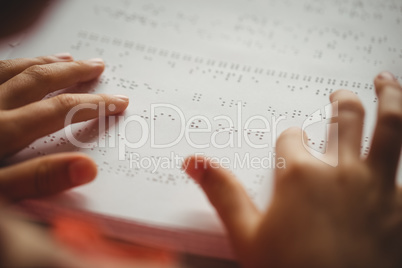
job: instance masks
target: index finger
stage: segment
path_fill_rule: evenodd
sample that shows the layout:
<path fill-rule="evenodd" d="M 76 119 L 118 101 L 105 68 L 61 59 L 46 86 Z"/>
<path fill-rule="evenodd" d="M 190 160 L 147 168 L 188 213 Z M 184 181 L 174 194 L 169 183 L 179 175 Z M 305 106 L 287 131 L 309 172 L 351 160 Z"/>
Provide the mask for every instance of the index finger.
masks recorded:
<path fill-rule="evenodd" d="M 73 57 L 68 53 L 60 53 L 54 55 L 48 56 L 44 56 L 33 58 L 22 58 L 6 60 L 0 61 L 0 84 L 2 84 L 10 79 L 15 76 L 21 73 L 28 68 L 35 65 L 41 65 L 53 63 L 58 62 L 68 62 L 73 60 Z"/>
<path fill-rule="evenodd" d="M 385 177 L 383 183 L 390 185 L 395 185 L 395 178 L 400 156 L 402 141 L 402 88 L 393 75 L 387 72 L 383 72 L 374 80 L 379 101 L 378 110 L 377 122 L 370 152 L 367 160 L 373 168 Z"/>
<path fill-rule="evenodd" d="M 102 59 L 95 58 L 90 60 L 69 62 L 60 62 L 42 65 L 35 65 L 30 67 L 1 85 L 0 86 L 0 107 L 5 110 L 17 108 L 42 99 L 44 97 L 48 94 L 57 90 L 70 87 L 80 83 L 90 81 L 98 77 L 103 71 L 105 67 L 104 63 Z"/>

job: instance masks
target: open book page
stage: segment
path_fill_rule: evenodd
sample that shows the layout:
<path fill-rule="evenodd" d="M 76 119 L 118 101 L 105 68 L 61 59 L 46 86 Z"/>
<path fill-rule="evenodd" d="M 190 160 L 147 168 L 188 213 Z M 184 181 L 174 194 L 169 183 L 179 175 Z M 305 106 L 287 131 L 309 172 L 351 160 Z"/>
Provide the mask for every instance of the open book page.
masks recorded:
<path fill-rule="evenodd" d="M 326 129 L 331 119 L 329 93 L 342 88 L 352 90 L 361 98 L 366 109 L 366 121 L 361 155 L 367 155 L 375 120 L 377 101 L 372 81 L 376 74 L 387 69 L 402 79 L 402 5 L 399 1 L 385 0 L 358 2 L 354 1 L 270 0 L 175 1 L 106 1 L 102 0 L 86 1 L 71 0 L 52 3 L 42 24 L 25 37 L 24 41 L 11 52 L 10 57 L 28 57 L 70 51 L 76 59 L 102 57 L 108 66 L 99 81 L 66 91 L 117 94 L 130 96 L 130 105 L 123 115 L 78 124 L 38 140 L 16 156 L 13 161 L 64 151 L 79 151 L 90 155 L 99 165 L 99 174 L 95 182 L 50 199 L 50 205 L 76 209 L 154 227 L 212 234 L 223 238 L 224 231 L 213 209 L 197 185 L 180 170 L 183 158 L 192 154 L 210 156 L 234 172 L 258 206 L 263 209 L 268 205 L 273 185 L 273 171 L 275 167 L 284 167 L 286 160 L 275 159 L 275 141 L 282 131 L 291 126 L 303 127 L 307 132 L 312 153 L 318 156 L 325 155 Z"/>

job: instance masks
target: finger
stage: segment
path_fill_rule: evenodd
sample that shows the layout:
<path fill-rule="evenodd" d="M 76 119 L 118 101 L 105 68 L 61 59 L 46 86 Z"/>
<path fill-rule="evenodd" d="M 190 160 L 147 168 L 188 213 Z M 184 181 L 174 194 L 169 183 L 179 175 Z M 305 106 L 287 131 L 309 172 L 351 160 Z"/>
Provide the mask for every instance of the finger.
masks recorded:
<path fill-rule="evenodd" d="M 379 172 L 388 179 L 386 183 L 394 185 L 401 150 L 402 136 L 402 87 L 391 73 L 383 72 L 374 81 L 379 102 L 378 107 L 378 113 L 376 126 L 373 137 L 371 149 L 367 160 L 374 169 Z"/>
<path fill-rule="evenodd" d="M 183 169 L 201 186 L 211 203 L 216 209 L 232 240 L 236 250 L 239 250 L 250 241 L 260 218 L 260 213 L 249 197 L 242 185 L 238 181 L 230 172 L 221 167 L 216 163 L 210 162 L 207 158 L 193 156 L 186 159 L 183 165 Z"/>
<path fill-rule="evenodd" d="M 123 112 L 127 107 L 129 103 L 128 97 L 119 95 L 111 96 L 112 95 L 78 94 L 63 94 L 52 98 L 30 104 L 21 108 L 9 111 L 4 111 L 0 119 L 2 126 L 1 131 L 5 132 L 4 137 L 0 142 L 3 154 L 2 157 L 10 155 L 23 148 L 35 140 L 48 134 L 59 130 L 72 123 L 82 122 L 102 116 L 109 116 Z"/>
<path fill-rule="evenodd" d="M 15 165 L 4 168 L 0 170 L 0 187 L 1 195 L 13 201 L 15 201 L 27 198 L 39 197 L 54 194 L 92 181 L 95 177 L 97 172 L 95 163 L 88 157 L 84 155 L 76 153 L 63 153 L 34 159 Z"/>
<path fill-rule="evenodd" d="M 307 145 L 307 134 L 301 129 L 296 127 L 292 127 L 284 131 L 278 138 L 276 144 L 276 163 L 282 162 L 286 164 L 282 169 L 277 168 L 275 172 L 279 175 L 290 167 L 295 165 L 297 163 L 302 163 L 313 160 L 313 156 L 309 153 Z"/>
<path fill-rule="evenodd" d="M 339 163 L 347 162 L 353 159 L 360 159 L 360 154 L 361 142 L 365 112 L 362 104 L 357 96 L 352 92 L 345 90 L 339 90 L 331 94 L 330 98 L 333 110 L 333 114 L 338 114 L 332 118 L 331 122 L 332 126 L 336 125 L 338 137 L 335 136 L 333 132 L 329 142 L 334 142 L 334 139 L 337 139 L 339 158 Z"/>
<path fill-rule="evenodd" d="M 82 82 L 86 82 L 96 78 L 104 71 L 104 62 L 100 59 L 94 59 L 86 61 L 63 62 L 41 65 L 35 65 L 28 68 L 24 71 L 6 82 L 0 86 L 0 108 L 6 110 L 20 107 L 29 103 L 40 100 L 49 93 L 61 89 L 69 87 Z"/>
<path fill-rule="evenodd" d="M 19 74 L 29 67 L 36 65 L 41 65 L 59 62 L 65 62 L 72 61 L 73 57 L 68 53 L 61 53 L 50 56 L 46 56 L 33 58 L 23 58 L 15 59 L 0 61 L 0 84 L 2 84 L 10 79 L 15 76 Z"/>

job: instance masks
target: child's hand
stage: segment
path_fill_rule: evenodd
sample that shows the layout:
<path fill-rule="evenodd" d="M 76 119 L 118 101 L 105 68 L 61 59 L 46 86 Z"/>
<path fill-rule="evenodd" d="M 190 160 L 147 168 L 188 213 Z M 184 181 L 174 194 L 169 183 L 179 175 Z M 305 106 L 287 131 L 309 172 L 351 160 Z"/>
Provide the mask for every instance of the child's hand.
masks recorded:
<path fill-rule="evenodd" d="M 104 102 L 106 106 L 114 104 L 116 108 L 112 113 L 106 108 L 106 115 L 116 114 L 125 110 L 128 105 L 128 99 L 123 96 L 114 96 L 87 94 L 65 94 L 44 100 L 42 100 L 48 93 L 97 78 L 104 71 L 104 63 L 99 59 L 84 61 L 74 61 L 70 54 L 64 54 L 30 59 L 20 59 L 0 61 L 0 160 L 15 153 L 39 138 L 63 128 L 67 113 L 74 107 L 82 103 L 97 104 Z M 87 156 L 75 153 L 64 153 L 35 159 L 20 164 L 0 169 L 0 195 L 12 200 L 51 194 L 79 185 L 86 183 L 94 179 L 96 175 L 96 166 Z M 75 114 L 72 122 L 80 122 L 98 117 L 98 110 L 86 109 Z"/>
<path fill-rule="evenodd" d="M 277 142 L 277 157 L 283 157 L 286 162 L 286 169 L 275 171 L 275 188 L 271 206 L 265 212 L 258 211 L 240 184 L 231 173 L 204 159 L 189 158 L 185 164 L 187 171 L 201 186 L 217 211 L 226 227 L 239 261 L 246 267 L 306 267 L 310 268 L 347 267 L 402 267 L 402 197 L 401 188 L 396 185 L 396 174 L 401 148 L 402 130 L 402 89 L 396 79 L 388 73 L 382 73 L 375 80 L 376 91 L 379 99 L 378 118 L 370 152 L 367 159 L 362 159 L 360 155 L 364 111 L 362 105 L 356 95 L 348 91 L 338 91 L 331 95 L 331 102 L 338 101 L 338 113 L 337 122 L 339 127 L 338 138 L 339 166 L 332 167 L 311 156 L 302 145 L 302 133 L 300 129 L 289 129 L 280 136 Z M 206 170 L 200 162 L 206 163 Z"/>

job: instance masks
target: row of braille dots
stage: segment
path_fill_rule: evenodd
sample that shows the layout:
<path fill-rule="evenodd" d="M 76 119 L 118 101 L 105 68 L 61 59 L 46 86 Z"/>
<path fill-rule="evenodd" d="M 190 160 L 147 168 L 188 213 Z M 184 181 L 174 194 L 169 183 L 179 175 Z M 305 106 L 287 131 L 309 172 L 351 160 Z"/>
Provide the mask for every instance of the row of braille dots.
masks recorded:
<path fill-rule="evenodd" d="M 366 41 L 372 43 L 361 48 L 360 46 L 356 46 L 356 50 L 364 52 L 369 55 L 371 52 L 373 47 L 372 44 L 377 44 L 381 45 L 389 40 L 387 36 L 379 36 L 365 37 L 365 34 L 361 32 L 360 33 L 356 33 L 350 30 L 345 32 L 341 32 L 334 28 L 327 27 L 322 29 L 318 28 L 311 28 L 306 30 L 306 36 L 313 35 L 315 32 L 322 39 L 324 34 L 328 35 L 328 38 L 332 38 L 333 40 L 328 42 L 326 48 L 332 50 L 336 49 L 338 42 L 336 38 L 342 39 L 340 41 L 341 43 L 350 38 L 355 41 L 359 41 L 362 37 L 368 40 Z M 338 59 L 342 62 L 349 62 L 349 63 L 354 61 L 354 57 L 351 56 L 344 53 L 338 53 Z M 313 53 L 312 57 L 316 59 L 322 59 L 324 51 L 321 49 L 316 49 Z M 248 32 L 257 33 L 263 34 L 264 30 L 260 28 L 259 30 L 255 29 L 248 29 Z M 376 65 L 381 64 L 380 60 L 373 63 Z M 308 41 L 309 37 L 306 37 L 305 41 Z M 290 28 L 291 27 L 286 27 L 284 29 Z M 295 55 L 298 54 L 296 50 Z M 271 37 L 273 34 L 271 31 Z M 274 27 L 277 29 L 279 27 Z M 266 45 L 262 47 L 267 47 Z M 272 51 L 272 47 L 270 50 Z"/>
<path fill-rule="evenodd" d="M 58 138 L 54 135 L 47 135 L 46 137 L 42 139 L 44 144 L 48 144 L 48 143 L 52 144 L 56 143 L 56 146 L 60 146 L 64 145 L 71 144 L 68 140 L 62 137 L 58 137 Z M 79 133 L 75 134 L 78 136 L 81 134 Z"/>
<path fill-rule="evenodd" d="M 314 149 L 322 153 L 324 153 L 325 149 L 326 143 L 328 143 L 328 141 L 326 142 L 323 140 L 318 141 L 320 142 L 315 141 L 310 138 L 308 138 L 308 143 L 309 147 Z"/>
<path fill-rule="evenodd" d="M 334 49 L 342 42 L 348 41 L 352 41 L 356 42 L 365 41 L 366 45 L 361 48 L 357 43 L 356 48 L 364 50 L 365 52 L 369 52 L 372 48 L 373 45 L 381 45 L 389 41 L 387 35 L 369 36 L 365 33 L 361 31 L 357 32 L 350 29 L 346 30 L 340 30 L 339 28 L 335 28 L 326 26 L 324 27 L 315 26 L 312 28 L 307 29 L 307 35 L 316 35 L 320 37 L 320 39 L 327 37 L 329 41 L 328 40 L 327 47 L 329 49 Z"/>
<path fill-rule="evenodd" d="M 329 143 L 325 144 L 324 140 L 321 140 L 321 141 L 317 143 L 318 142 L 311 141 L 311 139 L 309 139 L 309 146 L 310 146 L 319 151 L 322 153 L 324 153 L 328 144 Z M 361 152 L 363 156 L 367 156 L 369 152 L 371 146 L 363 145 L 361 147 Z"/>
<path fill-rule="evenodd" d="M 103 161 L 102 164 L 98 164 L 98 168 L 100 172 L 106 172 L 110 174 L 114 174 L 118 175 L 132 178 L 136 178 L 140 176 L 137 176 L 144 173 L 148 173 L 152 172 L 150 171 L 133 166 L 131 169 L 128 163 L 125 164 L 127 165 L 117 164 L 111 164 L 107 161 Z M 127 160 L 128 158 L 129 160 L 129 154 L 127 151 L 125 155 Z"/>
<path fill-rule="evenodd" d="M 291 111 L 288 111 L 280 112 L 276 109 L 271 106 L 269 106 L 267 110 L 268 113 L 273 116 L 280 116 L 278 117 L 285 116 L 286 118 L 289 116 L 292 118 L 300 118 L 305 117 L 303 118 L 308 118 L 311 116 L 308 114 L 302 114 L 304 113 L 300 110 L 297 110 L 295 109 Z"/>
<path fill-rule="evenodd" d="M 115 8 L 108 6 L 96 6 L 94 10 L 95 14 L 99 16 L 104 16 L 110 19 L 117 20 L 121 20 L 127 23 L 134 23 L 139 25 L 143 27 L 145 26 L 154 28 L 158 26 L 158 24 L 159 24 L 157 20 L 151 17 L 153 13 L 149 13 L 146 15 L 144 15 L 138 12 L 130 12 L 120 8 Z"/>
<path fill-rule="evenodd" d="M 294 91 L 298 90 L 300 91 L 304 89 L 308 89 L 309 87 L 309 85 L 304 85 L 304 88 L 303 86 L 299 86 L 292 84 L 294 85 L 290 85 L 290 83 L 287 87 L 290 91 L 294 92 Z"/>
<path fill-rule="evenodd" d="M 383 60 L 381 59 L 373 59 L 370 57 L 364 57 L 363 59 L 366 63 L 371 64 L 375 65 L 373 66 L 383 65 Z M 394 65 L 395 64 L 395 60 L 393 60 Z"/>
<path fill-rule="evenodd" d="M 213 70 L 210 68 L 205 68 L 202 70 L 200 70 L 199 66 L 195 66 L 197 67 L 189 69 L 189 74 L 191 75 L 195 74 L 208 75 L 212 77 L 214 79 L 222 79 L 228 82 L 234 81 L 239 83 L 242 82 L 243 76 L 243 74 L 235 73 L 237 72 L 228 71 L 224 71 L 220 69 L 217 69 Z M 259 81 L 254 76 L 251 78 L 254 82 L 258 83 Z"/>
<path fill-rule="evenodd" d="M 247 76 L 245 74 L 241 73 L 236 73 L 236 71 L 228 70 L 224 70 L 216 68 L 203 68 L 201 71 L 198 65 L 194 68 L 190 69 L 189 74 L 192 74 L 197 75 L 195 74 L 207 75 L 211 77 L 212 79 L 223 80 L 227 82 L 235 82 L 240 83 L 248 80 L 243 79 L 246 78 L 257 84 L 260 83 L 260 75 L 263 75 L 262 70 L 263 69 L 260 69 L 256 71 L 256 75 L 251 75 L 251 74 Z"/>
<path fill-rule="evenodd" d="M 373 21 L 371 20 L 380 21 L 383 19 L 384 15 L 383 10 L 388 12 L 393 11 L 399 7 L 394 3 L 387 4 L 381 5 L 381 1 L 377 1 L 375 5 L 369 6 L 371 3 L 369 2 L 365 3 L 365 8 L 359 8 L 359 6 L 355 6 L 349 3 L 339 5 L 337 10 L 339 16 L 345 16 L 351 19 L 355 19 L 361 21 Z M 377 4 L 380 3 L 380 5 Z M 370 10 L 370 12 L 367 11 Z"/>
<path fill-rule="evenodd" d="M 320 84 L 334 85 L 334 86 L 338 84 L 339 87 L 349 87 L 358 89 L 363 88 L 362 85 L 364 84 L 364 89 L 373 90 L 373 84 L 364 83 L 354 81 L 350 82 L 346 80 L 344 80 L 330 79 L 332 78 L 326 79 L 323 77 L 316 77 L 314 81 L 311 76 L 305 76 L 303 80 L 306 82 Z M 322 90 L 320 89 L 316 89 L 315 95 L 329 96 L 335 89 L 333 88 L 326 88 Z M 297 90 L 302 91 L 300 90 L 308 89 L 309 85 L 302 86 L 293 84 L 288 84 L 287 89 L 293 92 Z M 299 79 L 299 77 L 294 75 L 289 76 L 292 79 Z M 283 73 L 278 76 L 282 77 L 286 77 L 288 75 Z M 238 75 L 242 78 L 244 75 Z M 229 106 L 231 107 L 233 104 L 232 102 Z M 223 107 L 226 102 L 222 103 Z M 253 76 L 252 79 L 256 79 Z M 220 73 L 223 74 L 222 70 Z M 211 70 L 209 67 L 209 71 Z M 236 73 L 232 73 L 233 75 Z M 279 81 L 276 82 L 279 83 Z"/>
<path fill-rule="evenodd" d="M 373 48 L 376 46 L 383 46 L 388 41 L 388 37 L 386 35 L 376 36 L 372 36 L 370 37 L 361 32 L 360 33 L 356 33 L 350 30 L 346 32 L 341 32 L 336 29 L 332 29 L 327 27 L 323 29 L 309 29 L 307 33 L 312 34 L 315 32 L 320 36 L 320 39 L 322 39 L 324 34 L 333 36 L 328 36 L 328 38 L 340 38 L 339 42 L 336 39 L 328 42 L 325 49 L 332 50 L 337 49 L 339 43 L 344 43 L 346 41 L 349 39 L 356 42 L 362 42 L 361 39 L 365 39 L 364 40 L 365 45 L 362 46 L 358 43 L 351 48 L 356 52 L 351 54 L 355 55 L 353 56 L 344 52 L 338 53 L 338 59 L 343 63 L 352 63 L 355 61 L 355 57 L 360 51 L 361 59 L 366 62 L 372 64 L 375 66 L 383 64 L 381 59 L 377 60 L 373 60 L 368 56 L 372 54 Z M 313 55 L 313 58 L 322 58 L 324 51 L 321 49 L 316 49 Z M 401 55 L 396 48 L 389 48 L 388 51 L 393 54 L 392 58 L 396 58 Z M 333 52 L 329 53 L 333 55 Z"/>
<path fill-rule="evenodd" d="M 201 93 L 194 93 L 192 100 L 192 101 L 196 102 L 200 102 L 200 101 L 202 98 L 203 94 Z"/>
<path fill-rule="evenodd" d="M 59 137 L 55 135 L 48 135 L 39 140 L 44 144 L 51 144 L 51 145 L 55 144 L 55 147 L 59 147 L 72 145 L 70 141 L 66 138 L 62 137 Z M 48 154 L 49 153 L 43 150 L 40 150 L 41 146 L 39 145 L 32 145 L 32 144 L 25 147 L 28 149 L 37 151 L 37 155 L 39 155 L 43 156 Z"/>
<path fill-rule="evenodd" d="M 157 119 L 166 120 L 176 121 L 176 117 L 173 115 L 169 113 L 161 112 L 157 113 L 155 113 L 153 118 L 151 119 L 156 121 Z M 146 120 L 150 120 L 150 116 L 148 110 L 144 109 L 141 114 L 140 117 Z"/>
<path fill-rule="evenodd" d="M 150 173 L 145 180 L 156 183 L 160 183 L 169 185 L 188 184 L 193 183 L 193 182 L 188 176 L 183 174 L 181 175 L 177 175 L 169 173 L 162 173 L 157 172 L 153 173 Z"/>
<path fill-rule="evenodd" d="M 315 93 L 315 95 L 328 96 L 333 92 L 334 92 L 334 89 L 332 88 L 326 88 L 323 90 L 317 89 Z"/>
<path fill-rule="evenodd" d="M 234 134 L 239 132 L 238 128 L 236 128 L 233 126 L 222 126 L 224 125 L 220 123 L 216 126 L 214 131 L 219 133 L 219 132 L 223 133 L 227 133 L 230 135 Z M 251 136 L 252 135 L 253 135 L 260 140 L 262 140 L 268 132 L 253 130 L 255 129 L 245 129 L 247 128 L 243 129 L 243 133 Z M 201 125 L 203 121 L 202 120 L 198 120 L 196 121 L 192 121 L 190 125 L 190 128 L 195 129 L 200 128 Z"/>
<path fill-rule="evenodd" d="M 98 139 L 91 147 L 87 148 L 80 148 L 82 149 L 86 149 L 97 152 L 99 155 L 106 156 L 108 152 L 105 148 L 96 148 L 98 147 L 96 143 L 97 142 L 99 143 L 98 144 L 107 140 L 114 137 L 109 133 L 109 130 L 105 130 L 104 134 L 99 135 L 99 131 L 98 127 L 94 127 L 90 128 L 89 127 L 85 127 L 81 129 L 79 129 L 73 134 L 76 139 L 80 137 L 84 137 L 93 140 L 94 138 L 98 138 Z M 66 138 L 61 137 L 60 136 L 59 141 L 56 145 L 57 146 L 69 146 L 67 145 L 73 146 L 73 144 Z M 51 136 L 50 142 L 55 142 L 54 137 L 56 136 Z M 48 143 L 50 141 L 44 140 L 44 143 Z M 118 134 L 119 138 L 122 135 Z M 107 146 L 106 142 L 104 146 Z M 77 150 L 79 149 L 78 147 Z"/>
<path fill-rule="evenodd" d="M 44 156 L 48 154 L 47 152 L 39 150 L 37 146 L 33 145 L 28 145 L 26 148 L 26 150 L 29 150 L 36 151 L 36 155 L 39 156 Z"/>
<path fill-rule="evenodd" d="M 122 69 L 123 71 L 124 67 L 121 63 L 117 64 L 110 64 L 106 63 L 105 65 L 105 69 L 110 72 L 113 73 L 117 73 L 115 72 L 119 73 Z"/>
<path fill-rule="evenodd" d="M 116 46 L 123 46 L 129 49 L 135 49 L 140 52 L 147 53 L 157 56 L 173 59 L 175 61 L 169 61 L 172 67 L 176 61 L 193 62 L 198 66 L 203 65 L 207 66 L 207 69 L 203 70 L 198 69 L 195 67 L 189 69 L 189 72 L 195 72 L 198 70 L 204 73 L 209 73 L 215 76 L 220 75 L 224 77 L 224 79 L 230 79 L 234 76 L 233 73 L 235 71 L 243 73 L 253 73 L 254 81 L 259 82 L 258 76 L 268 76 L 286 79 L 305 81 L 309 82 L 322 83 L 326 81 L 331 84 L 334 79 L 321 77 L 315 77 L 294 73 L 263 68 L 244 65 L 200 57 L 167 50 L 141 44 L 137 44 L 132 41 L 124 41 L 121 39 L 114 39 L 110 37 L 106 38 Z M 78 36 L 85 39 L 91 34 L 87 32 L 80 32 Z M 99 39 L 104 39 L 100 35 L 94 34 Z M 223 69 L 231 70 L 231 72 L 222 72 Z M 237 76 L 237 81 L 241 81 L 242 77 Z M 339 86 L 342 86 L 342 80 L 338 81 Z M 349 81 L 352 83 L 358 83 L 360 82 Z"/>
<path fill-rule="evenodd" d="M 239 103 L 243 109 L 247 107 L 247 103 L 246 101 L 230 99 L 225 99 L 221 97 L 219 97 L 220 105 L 223 107 L 234 108 L 238 108 Z"/>
<path fill-rule="evenodd" d="M 295 80 L 303 79 L 303 81 L 311 81 L 313 78 L 310 76 L 304 76 L 299 74 L 293 73 L 289 73 L 285 71 L 278 71 L 270 69 L 255 67 L 222 61 L 193 56 L 187 54 L 183 54 L 178 52 L 171 52 L 167 50 L 150 47 L 142 44 L 138 44 L 134 46 L 135 43 L 131 41 L 125 41 L 124 47 L 134 48 L 145 53 L 149 53 L 164 57 L 170 57 L 176 60 L 181 60 L 187 62 L 193 62 L 197 64 L 204 64 L 209 67 L 208 69 L 201 71 L 205 73 L 224 74 L 218 70 L 224 69 L 229 69 L 235 71 L 239 71 L 245 73 L 254 73 L 254 75 L 264 75 Z M 115 39 L 113 42 L 114 45 L 119 46 L 123 45 L 123 40 L 119 39 Z M 85 36 L 89 34 L 85 32 L 85 34 L 79 34 L 79 36 Z M 217 70 L 213 70 L 210 68 L 215 66 Z M 315 79 L 324 79 L 319 77 L 318 77 Z M 195 68 L 194 71 L 199 69 L 200 68 Z M 229 74 L 225 73 L 226 77 Z"/>
<path fill-rule="evenodd" d="M 362 88 L 366 89 L 373 90 L 373 85 L 371 84 L 353 81 L 335 79 L 320 77 L 315 77 L 315 79 L 311 76 L 303 76 L 303 82 L 305 83 L 325 85 L 325 84 L 340 87 L 349 87 L 358 89 Z M 213 79 L 220 78 L 224 78 L 226 75 L 226 81 L 232 81 L 227 77 L 233 77 L 233 81 L 241 82 L 243 78 L 243 74 L 237 74 L 234 72 L 224 72 L 221 70 L 216 70 L 213 74 Z M 310 85 L 306 84 L 302 85 L 288 84 L 287 89 L 293 92 L 297 90 L 302 91 L 300 90 L 308 89 Z M 336 89 L 332 88 L 326 88 L 323 91 L 318 88 L 315 95 L 321 95 L 320 92 L 322 91 L 322 95 L 326 96 L 331 93 Z M 284 72 L 279 72 L 278 78 L 287 78 L 289 74 Z M 300 76 L 295 74 L 290 74 L 289 78 L 293 80 L 299 80 Z M 250 78 L 256 83 L 260 82 L 260 78 L 257 79 L 254 75 Z M 202 71 L 201 73 L 206 74 L 211 74 L 211 68 Z M 279 80 L 275 83 L 279 84 Z M 198 67 L 194 69 L 199 69 Z"/>
<path fill-rule="evenodd" d="M 329 78 L 320 77 L 304 76 L 302 79 L 303 85 L 297 85 L 293 83 L 287 85 L 287 89 L 293 92 L 297 90 L 301 91 L 305 89 L 308 90 L 310 86 L 304 83 L 323 85 L 330 85 L 334 88 L 317 89 L 315 94 L 318 95 L 327 96 L 335 90 L 342 88 L 360 89 L 373 90 L 374 87 L 373 84 L 345 80 Z M 278 78 L 284 78 L 298 81 L 299 79 L 301 83 L 301 76 L 294 74 L 288 75 L 288 72 L 278 72 Z M 216 70 L 214 75 L 214 79 L 218 76 L 224 77 L 225 73 L 222 71 Z M 233 72 L 227 72 L 225 76 L 231 76 L 235 77 L 237 75 Z M 236 82 L 241 82 L 243 77 L 241 74 L 237 74 L 239 78 Z M 250 78 L 256 82 L 261 81 L 254 76 Z M 211 68 L 208 68 L 208 73 L 211 72 Z M 279 79 L 275 82 L 279 85 Z M 275 74 L 275 71 L 268 73 Z M 207 73 L 204 70 L 203 73 Z M 226 81 L 230 81 L 227 78 Z"/>
<path fill-rule="evenodd" d="M 99 172 L 106 172 L 112 174 L 123 176 L 130 178 L 144 178 L 148 181 L 158 183 L 168 184 L 172 185 L 183 184 L 187 184 L 192 181 L 187 175 L 180 173 L 175 174 L 159 171 L 161 170 L 154 171 L 154 167 L 147 169 L 141 168 L 134 166 L 131 169 L 128 164 L 126 165 L 118 164 L 120 165 L 113 165 L 106 161 L 103 161 L 102 164 L 98 164 Z M 126 151 L 126 158 L 128 158 L 130 153 Z"/>
<path fill-rule="evenodd" d="M 102 75 L 100 79 L 99 80 L 99 84 L 111 85 L 109 84 L 113 83 L 116 87 L 132 90 L 143 89 L 149 91 L 151 91 L 156 94 L 164 93 L 166 89 L 155 88 L 148 83 L 143 83 L 141 84 L 136 81 L 132 79 L 119 78 L 115 76 L 112 77 L 107 75 Z M 178 91 L 177 89 L 174 91 Z"/>
<path fill-rule="evenodd" d="M 363 145 L 362 143 L 361 148 L 363 156 L 368 156 L 370 149 L 370 138 L 367 136 L 366 135 L 363 139 Z"/>
<path fill-rule="evenodd" d="M 373 37 L 372 39 L 376 40 L 378 39 Z M 345 34 L 342 36 L 347 36 Z"/>
<path fill-rule="evenodd" d="M 319 142 L 315 141 L 310 138 L 308 140 L 308 145 L 324 154 L 326 147 L 330 141 L 320 140 Z M 367 137 L 364 137 L 363 142 L 361 146 L 361 152 L 363 156 L 367 156 L 369 152 L 370 148 L 369 141 L 369 137 L 365 136 Z"/>
<path fill-rule="evenodd" d="M 71 49 L 76 51 L 80 51 L 84 43 L 82 42 L 84 41 L 78 40 L 77 43 L 74 44 L 70 46 Z M 86 42 L 87 45 L 85 46 L 89 46 L 89 42 Z"/>
<path fill-rule="evenodd" d="M 140 9 L 142 13 L 136 12 L 130 12 L 125 9 L 106 6 L 100 7 L 99 5 L 95 10 L 96 14 L 100 15 L 103 13 L 113 19 L 121 19 L 127 22 L 134 22 L 139 23 L 144 26 L 149 26 L 156 27 L 160 26 L 177 25 L 172 21 L 165 21 L 163 24 L 156 19 L 160 19 L 160 15 L 166 11 L 166 8 L 163 6 L 157 6 L 151 3 L 143 6 Z M 178 11 L 175 15 L 174 19 L 181 22 L 179 23 L 187 22 L 195 25 L 199 19 L 197 15 L 190 15 L 183 12 Z M 136 9 L 137 12 L 139 9 Z"/>
<path fill-rule="evenodd" d="M 130 80 L 128 80 L 120 79 L 120 83 L 117 84 L 118 87 L 121 86 L 124 88 L 130 87 L 128 88 L 132 89 L 136 86 L 135 82 L 132 81 L 130 85 L 128 85 L 128 84 Z M 315 82 L 318 83 L 322 83 L 324 82 L 324 78 L 322 78 L 316 77 Z M 360 88 L 361 83 L 356 82 L 352 82 L 352 87 L 355 87 Z M 328 79 L 326 83 L 334 85 L 336 80 L 334 79 Z M 348 81 L 344 82 L 346 81 L 341 80 L 340 82 L 340 86 L 346 86 L 348 85 Z M 279 72 L 279 77 L 287 77 L 287 73 L 281 72 Z M 292 79 L 299 79 L 298 75 L 293 74 L 289 76 Z M 110 79 L 108 78 L 107 78 L 102 81 L 102 79 L 101 78 L 101 83 L 103 82 L 107 85 Z M 311 77 L 304 76 L 303 80 L 310 81 L 311 81 Z M 288 85 L 288 88 L 294 91 L 295 87 L 294 85 Z M 159 95 L 159 92 L 163 92 L 165 90 L 156 89 L 155 93 Z M 116 66 L 112 66 L 112 72 L 118 67 Z M 323 92 L 323 96 L 326 96 L 326 92 Z M 316 93 L 317 96 L 319 93 L 319 89 Z M 367 88 L 369 84 L 366 84 L 365 88 Z M 148 91 L 152 89 L 148 86 Z M 372 87 L 372 85 L 370 85 L 370 90 Z M 119 66 L 120 69 L 123 66 Z M 261 73 L 261 70 L 258 72 Z M 115 77 L 112 79 L 116 79 Z"/>

